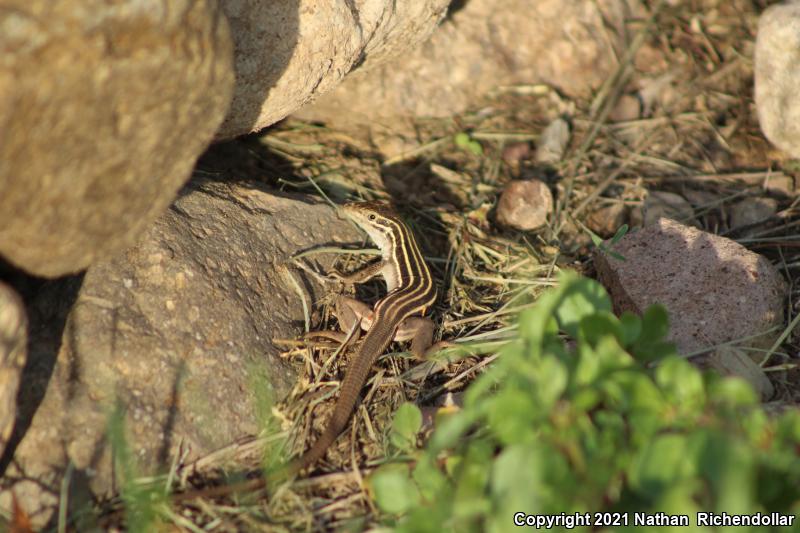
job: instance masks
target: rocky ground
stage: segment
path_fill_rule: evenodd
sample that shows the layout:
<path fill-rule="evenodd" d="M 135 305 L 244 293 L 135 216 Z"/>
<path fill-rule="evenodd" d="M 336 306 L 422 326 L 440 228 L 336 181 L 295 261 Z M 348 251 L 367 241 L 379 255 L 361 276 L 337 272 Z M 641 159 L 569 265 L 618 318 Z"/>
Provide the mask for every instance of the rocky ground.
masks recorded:
<path fill-rule="evenodd" d="M 82 463 L 102 471 L 112 451 L 101 446 L 108 414 L 95 410 L 94 399 L 117 393 L 128 402 L 131 452 L 169 472 L 154 482 L 186 491 L 258 471 L 265 458 L 300 452 L 316 437 L 332 407 L 333 384 L 347 364 L 330 344 L 311 345 L 283 334 L 333 325 L 327 294 L 339 287 L 327 287 L 306 270 L 329 268 L 335 256 L 322 252 L 297 258 L 298 253 L 321 246 L 361 245 L 363 240 L 325 204 L 357 199 L 391 200 L 415 231 L 440 287 L 440 299 L 432 313 L 442 339 L 474 344 L 473 355 L 449 362 L 420 362 L 400 353 L 381 358 L 353 423 L 322 462 L 305 478 L 247 497 L 209 499 L 176 504 L 165 521 L 186 530 L 361 530 L 381 523 L 362 478 L 385 457 L 385 431 L 398 404 L 411 399 L 430 411 L 443 404 L 457 408 L 463 388 L 493 360 L 496 344 L 514 334 L 515 315 L 554 282 L 559 270 L 571 269 L 606 280 L 619 309 L 641 310 L 657 296 L 670 310 L 675 344 L 700 364 L 748 378 L 771 409 L 793 408 L 800 400 L 794 325 L 798 296 L 793 280 L 800 263 L 797 235 L 797 162 L 771 146 L 759 128 L 753 90 L 755 35 L 764 2 L 703 0 L 641 11 L 616 31 L 616 64 L 592 96 L 570 95 L 544 83 L 499 85 L 466 112 L 443 118 L 400 119 L 382 114 L 367 127 L 331 115 L 332 105 L 285 120 L 263 132 L 212 146 L 197 163 L 191 183 L 135 248 L 64 283 L 30 281 L 31 335 L 43 355 L 35 384 L 26 394 L 28 408 L 42 412 L 14 459 L 4 457 L 6 476 L 26 478 L 25 456 L 47 455 L 47 468 L 37 465 L 34 474 L 61 480 L 65 469 L 48 470 L 52 464 Z M 118 477 L 108 468 L 99 524 L 111 529 L 125 525 Z M 627 262 L 598 258 L 598 238 L 613 238 L 626 225 L 629 233 L 615 247 Z M 645 275 L 658 265 L 667 265 L 673 282 L 653 287 Z M 86 360 L 100 346 L 111 347 L 112 361 Z M 377 282 L 358 289 L 365 300 L 382 294 Z M 162 444 L 164 427 L 179 433 L 183 442 Z M 175 391 L 184 384 L 190 392 L 176 409 L 161 409 L 178 402 Z M 346 271 L 365 258 L 357 255 L 337 260 Z M 46 495 L 56 507 L 63 498 L 53 490 Z M 110 392 L 104 376 L 121 376 Z M 257 369 L 267 361 L 270 370 L 263 380 Z M 96 490 L 101 475 L 82 485 Z M 19 329 L 19 318 L 11 316 L 8 329 Z M 103 370 L 85 377 L 86 366 Z"/>
<path fill-rule="evenodd" d="M 596 276 L 592 233 L 609 239 L 625 224 L 633 231 L 666 215 L 684 225 L 646 236 L 653 249 L 642 256 L 667 261 L 682 281 L 664 289 L 683 352 L 721 371 L 743 375 L 755 385 L 771 408 L 786 408 L 800 401 L 794 335 L 779 337 L 795 314 L 797 295 L 791 280 L 800 264 L 795 244 L 797 165 L 784 154 L 772 148 L 759 129 L 753 97 L 753 54 L 758 12 L 765 7 L 755 2 L 696 2 L 689 9 L 664 7 L 656 17 L 629 24 L 628 45 L 617 69 L 592 99 L 569 98 L 542 84 L 498 87 L 471 111 L 445 119 L 417 119 L 411 128 L 386 122 L 375 125 L 371 132 L 289 119 L 259 135 L 211 148 L 197 170 L 210 176 L 224 168 L 263 181 L 282 190 L 326 196 L 335 202 L 356 198 L 381 198 L 393 201 L 412 224 L 435 271 L 442 295 L 434 313 L 443 338 L 463 341 L 499 339 L 510 333 L 516 312 L 552 283 L 557 272 L 565 267 Z M 475 355 L 436 371 L 404 357 L 383 359 L 354 425 L 312 475 L 246 507 L 275 526 L 324 529 L 361 528 L 378 520 L 361 478 L 383 454 L 383 432 L 397 403 L 409 399 L 433 406 L 452 399 L 492 358 Z M 295 450 L 314 439 L 308 428 L 320 429 L 330 406 L 314 407 L 318 377 L 302 379 L 277 410 L 284 429 L 293 436 Z M 535 217 L 542 204 L 542 185 L 554 199 L 543 220 L 523 221 L 524 232 L 505 222 L 496 202 L 504 191 L 523 203 L 526 196 L 538 200 L 524 212 Z M 186 507 L 186 516 L 203 524 L 216 519 L 232 526 L 242 518 L 219 503 Z M 333 351 L 324 347 L 310 356 L 306 345 L 291 345 L 285 353 L 288 360 L 324 363 Z M 710 235 L 711 254 L 698 254 L 691 227 Z M 757 264 L 767 272 L 757 284 L 735 272 Z M 625 265 L 643 274 L 654 266 L 646 262 Z M 670 236 L 678 235 L 678 246 L 655 249 Z M 636 281 L 623 276 L 622 286 L 636 292 Z M 662 287 L 643 286 L 644 300 Z M 228 457 L 247 455 L 240 447 L 231 448 Z M 705 268 L 724 276 L 697 276 Z M 513 190 L 532 182 L 533 192 Z M 728 312 L 743 299 L 747 302 L 738 312 Z M 567 121 L 567 138 L 559 120 Z"/>

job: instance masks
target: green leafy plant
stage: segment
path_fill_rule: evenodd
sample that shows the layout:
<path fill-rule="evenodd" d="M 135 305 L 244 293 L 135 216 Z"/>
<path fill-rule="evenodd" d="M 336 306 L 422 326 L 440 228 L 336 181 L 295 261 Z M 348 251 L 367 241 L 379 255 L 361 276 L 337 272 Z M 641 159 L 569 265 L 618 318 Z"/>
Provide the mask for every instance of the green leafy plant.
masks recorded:
<path fill-rule="evenodd" d="M 476 156 L 480 156 L 483 155 L 483 150 L 481 145 L 478 141 L 474 139 L 466 132 L 462 132 L 455 135 L 453 141 L 456 146 L 461 149 L 469 152 Z"/>
<path fill-rule="evenodd" d="M 614 530 L 613 516 L 627 520 L 628 530 L 651 531 L 652 526 L 635 524 L 636 513 L 687 514 L 695 527 L 695 511 L 738 513 L 797 512 L 800 508 L 800 417 L 793 411 L 771 420 L 763 412 L 752 389 L 742 380 L 704 374 L 675 354 L 673 346 L 663 340 L 669 328 L 664 308 L 652 307 L 640 317 L 629 314 L 614 317 L 606 291 L 596 282 L 571 274 L 563 274 L 558 287 L 542 295 L 536 306 L 519 316 L 519 337 L 505 345 L 493 367 L 468 387 L 461 411 L 440 416 L 430 439 L 422 450 L 414 445 L 422 420 L 411 403 L 399 409 L 389 440 L 399 452 L 395 461 L 376 469 L 368 483 L 386 522 L 399 531 L 511 531 L 516 513 L 536 516 L 587 513 L 590 520 L 607 517 L 612 522 L 574 528 L 578 531 Z M 714 528 L 694 527 L 698 531 L 710 531 Z"/>

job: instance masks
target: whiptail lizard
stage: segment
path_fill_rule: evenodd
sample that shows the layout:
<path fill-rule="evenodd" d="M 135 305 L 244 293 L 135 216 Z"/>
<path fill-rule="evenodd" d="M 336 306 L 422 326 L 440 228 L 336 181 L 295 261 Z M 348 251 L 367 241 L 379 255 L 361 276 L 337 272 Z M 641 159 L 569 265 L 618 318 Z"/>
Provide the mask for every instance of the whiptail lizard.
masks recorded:
<path fill-rule="evenodd" d="M 376 360 L 393 340 L 401 341 L 412 340 L 411 352 L 422 357 L 431 345 L 434 328 L 430 319 L 422 317 L 436 300 L 436 290 L 431 273 L 410 230 L 387 204 L 375 202 L 347 203 L 342 209 L 357 225 L 363 229 L 380 249 L 381 259 L 348 276 L 339 276 L 346 283 L 361 283 L 381 274 L 386 282 L 388 293 L 371 308 L 353 299 L 340 297 L 337 303 L 337 317 L 343 330 L 348 331 L 357 326 L 355 321 L 360 321 L 360 327 L 368 332 L 348 367 L 338 400 L 327 426 L 319 438 L 302 457 L 291 463 L 290 470 L 299 471 L 321 458 L 347 424 L 371 368 Z M 317 332 L 313 335 L 324 335 L 329 332 Z"/>

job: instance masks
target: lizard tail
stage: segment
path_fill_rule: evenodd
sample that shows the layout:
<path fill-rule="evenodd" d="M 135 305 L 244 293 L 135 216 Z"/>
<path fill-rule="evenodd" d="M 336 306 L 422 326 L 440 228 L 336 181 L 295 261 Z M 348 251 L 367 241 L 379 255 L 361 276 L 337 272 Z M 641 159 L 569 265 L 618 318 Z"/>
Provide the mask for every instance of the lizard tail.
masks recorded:
<path fill-rule="evenodd" d="M 331 417 L 324 431 L 310 449 L 299 458 L 290 463 L 287 470 L 292 473 L 296 473 L 320 459 L 346 426 L 357 402 L 362 388 L 375 361 L 390 343 L 396 324 L 392 323 L 385 326 L 388 333 L 379 327 L 373 327 L 367 334 L 357 355 L 352 362 L 347 371 L 341 387 L 341 392 Z"/>

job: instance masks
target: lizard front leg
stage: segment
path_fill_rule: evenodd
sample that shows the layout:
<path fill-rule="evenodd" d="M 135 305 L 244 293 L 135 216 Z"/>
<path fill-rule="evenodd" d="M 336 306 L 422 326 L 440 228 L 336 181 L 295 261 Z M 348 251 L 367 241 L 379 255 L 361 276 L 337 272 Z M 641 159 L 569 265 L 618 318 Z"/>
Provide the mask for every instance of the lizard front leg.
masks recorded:
<path fill-rule="evenodd" d="M 408 317 L 400 325 L 397 330 L 394 337 L 395 341 L 404 341 L 411 340 L 410 352 L 420 359 L 426 358 L 432 354 L 453 344 L 446 341 L 441 341 L 436 343 L 432 343 L 433 335 L 435 328 L 433 321 L 426 317 Z"/>
<path fill-rule="evenodd" d="M 367 265 L 361 269 L 349 274 L 344 274 L 337 271 L 332 272 L 329 276 L 346 284 L 356 284 L 363 283 L 381 274 L 386 265 L 385 261 L 382 258 Z"/>

